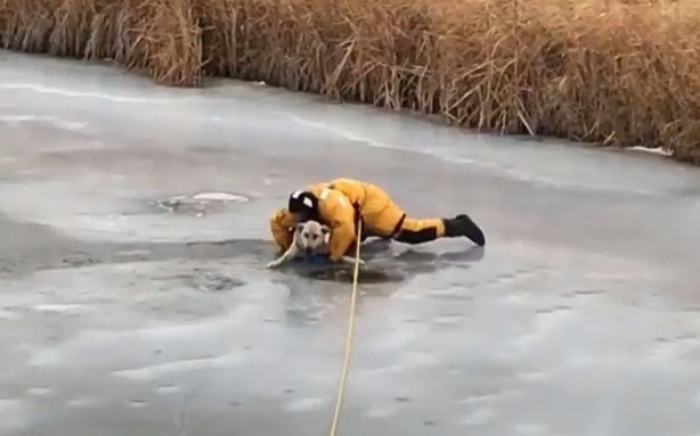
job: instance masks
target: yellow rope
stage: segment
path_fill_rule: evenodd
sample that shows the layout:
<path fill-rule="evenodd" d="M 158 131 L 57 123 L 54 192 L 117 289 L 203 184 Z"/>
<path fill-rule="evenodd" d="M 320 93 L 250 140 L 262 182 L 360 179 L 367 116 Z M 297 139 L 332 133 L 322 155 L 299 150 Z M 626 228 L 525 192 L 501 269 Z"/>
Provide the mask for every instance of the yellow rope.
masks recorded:
<path fill-rule="evenodd" d="M 351 300 L 345 348 L 343 364 L 341 372 L 340 384 L 338 390 L 335 409 L 331 428 L 330 432 L 330 436 L 336 435 L 345 386 L 349 364 L 354 328 L 358 283 L 360 259 L 360 242 L 362 222 L 358 220 L 357 236 L 356 241 L 356 249 L 352 285 Z"/>

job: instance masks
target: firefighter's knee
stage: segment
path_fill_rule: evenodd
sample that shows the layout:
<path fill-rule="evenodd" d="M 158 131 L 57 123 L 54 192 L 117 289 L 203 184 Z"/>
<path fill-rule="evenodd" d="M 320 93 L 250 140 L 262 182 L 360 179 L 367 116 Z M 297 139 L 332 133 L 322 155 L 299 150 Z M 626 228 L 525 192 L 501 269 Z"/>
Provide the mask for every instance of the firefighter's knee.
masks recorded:
<path fill-rule="evenodd" d="M 385 237 L 389 237 L 396 232 L 405 213 L 387 197 L 379 201 L 375 200 L 373 204 L 366 206 L 362 213 L 363 219 L 368 231 L 377 235 Z"/>

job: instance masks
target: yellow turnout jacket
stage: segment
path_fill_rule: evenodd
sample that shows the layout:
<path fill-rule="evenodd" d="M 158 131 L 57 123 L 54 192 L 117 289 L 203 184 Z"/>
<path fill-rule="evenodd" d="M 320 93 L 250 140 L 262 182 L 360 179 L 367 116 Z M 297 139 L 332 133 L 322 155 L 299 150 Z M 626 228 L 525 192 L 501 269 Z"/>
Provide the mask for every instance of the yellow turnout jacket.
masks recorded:
<path fill-rule="evenodd" d="M 378 236 L 389 237 L 398 230 L 397 227 L 404 213 L 381 188 L 373 184 L 348 178 L 338 178 L 326 183 L 318 183 L 307 186 L 306 190 L 310 191 L 318 198 L 319 206 L 319 219 L 332 229 L 330 244 L 330 258 L 334 261 L 338 261 L 347 251 L 356 238 L 356 231 L 355 220 L 361 218 L 365 229 Z M 292 244 L 295 217 L 284 208 L 278 210 L 271 216 L 270 223 L 271 233 L 282 250 L 286 250 Z M 356 217 L 356 212 L 360 213 L 361 217 Z"/>

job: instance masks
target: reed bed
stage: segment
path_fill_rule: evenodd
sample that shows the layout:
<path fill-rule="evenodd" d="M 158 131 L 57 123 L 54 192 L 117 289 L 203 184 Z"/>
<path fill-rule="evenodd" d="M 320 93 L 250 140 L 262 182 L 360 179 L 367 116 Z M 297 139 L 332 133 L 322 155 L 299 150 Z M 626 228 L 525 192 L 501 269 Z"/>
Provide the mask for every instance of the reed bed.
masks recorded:
<path fill-rule="evenodd" d="M 679 160 L 700 165 L 700 2 L 691 0 L 139 0 L 0 0 L 0 45 L 8 49 L 87 59 L 112 59 L 126 68 L 144 72 L 160 83 L 175 86 L 198 86 L 206 75 L 261 81 L 293 90 L 317 93 L 342 101 L 361 102 L 394 109 L 406 108 L 442 116 L 452 124 L 490 132 L 539 134 L 615 146 L 665 147 Z"/>

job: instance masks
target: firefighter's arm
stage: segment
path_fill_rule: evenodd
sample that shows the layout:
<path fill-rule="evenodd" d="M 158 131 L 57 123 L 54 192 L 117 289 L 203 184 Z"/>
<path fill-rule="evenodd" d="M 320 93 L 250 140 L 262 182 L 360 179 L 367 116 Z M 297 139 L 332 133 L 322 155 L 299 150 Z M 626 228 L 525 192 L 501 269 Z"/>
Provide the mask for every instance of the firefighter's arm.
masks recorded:
<path fill-rule="evenodd" d="M 348 199 L 341 193 L 337 191 L 333 191 L 332 208 L 330 223 L 332 230 L 331 240 L 329 244 L 330 258 L 333 262 L 338 262 L 348 250 L 355 239 L 355 211 Z"/>
<path fill-rule="evenodd" d="M 271 216 L 269 221 L 271 234 L 281 250 L 286 250 L 291 246 L 293 239 L 293 231 L 290 229 L 294 226 L 295 222 L 293 215 L 285 208 L 275 211 Z"/>

